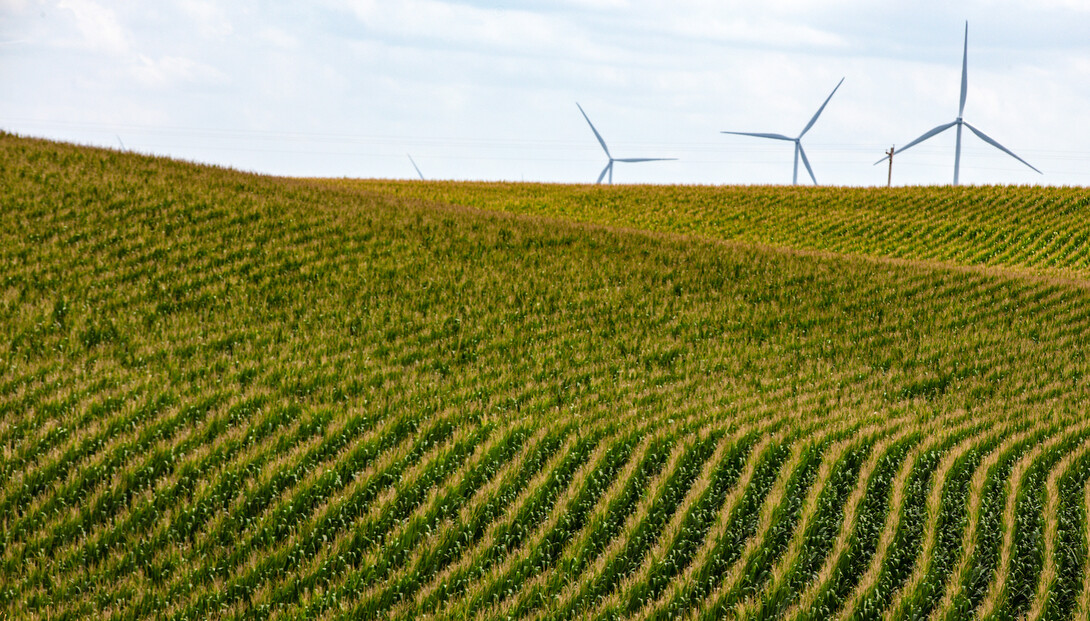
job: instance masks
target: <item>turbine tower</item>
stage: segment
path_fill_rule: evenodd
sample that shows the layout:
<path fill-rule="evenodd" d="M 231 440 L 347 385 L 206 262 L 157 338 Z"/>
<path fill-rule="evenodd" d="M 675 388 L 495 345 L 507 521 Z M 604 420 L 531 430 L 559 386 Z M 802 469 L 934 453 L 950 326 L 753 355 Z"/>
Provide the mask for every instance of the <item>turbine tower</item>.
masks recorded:
<path fill-rule="evenodd" d="M 410 154 L 407 154 L 408 158 L 410 161 L 413 167 L 419 176 L 420 180 L 425 180 L 425 178 L 413 159 Z"/>
<path fill-rule="evenodd" d="M 608 172 L 609 178 L 609 183 L 612 184 L 613 166 L 615 162 L 632 163 L 656 161 L 673 161 L 677 158 L 614 158 L 611 154 L 604 140 L 577 101 L 577 106 L 589 125 L 608 158 L 609 161 L 597 179 L 596 183 L 601 183 Z"/>
<path fill-rule="evenodd" d="M 793 138 L 781 134 L 769 133 L 759 133 L 724 131 L 720 133 L 765 138 L 792 142 L 795 144 L 794 165 L 792 184 L 797 184 L 798 166 L 800 156 L 814 184 L 817 185 L 817 181 L 801 143 L 801 139 L 813 126 L 845 78 L 842 78 L 799 135 Z"/>
<path fill-rule="evenodd" d="M 952 127 L 957 126 L 954 168 L 953 184 L 958 186 L 959 180 L 962 135 L 962 126 L 966 127 L 983 141 L 1004 152 L 1038 173 L 1043 174 L 1039 170 L 967 122 L 963 120 L 963 115 L 967 93 L 967 44 L 968 24 L 966 20 L 965 29 L 959 110 L 957 118 L 951 122 L 934 128 L 896 151 L 897 155 L 917 144 L 943 132 Z M 875 165 L 887 160 L 889 155 L 877 161 Z"/>

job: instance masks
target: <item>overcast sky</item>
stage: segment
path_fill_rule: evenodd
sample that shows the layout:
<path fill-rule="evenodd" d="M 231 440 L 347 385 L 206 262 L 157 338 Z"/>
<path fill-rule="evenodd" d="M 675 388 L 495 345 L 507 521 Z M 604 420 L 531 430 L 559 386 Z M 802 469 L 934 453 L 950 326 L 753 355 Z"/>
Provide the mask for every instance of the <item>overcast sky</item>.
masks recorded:
<path fill-rule="evenodd" d="M 310 2 L 232 0 L 0 0 L 0 130 L 166 155 L 266 173 L 302 176 L 415 177 L 408 152 L 429 178 L 593 182 L 607 160 L 575 104 L 580 102 L 617 157 L 674 157 L 679 161 L 616 165 L 615 183 L 790 183 L 793 144 L 718 133 L 727 130 L 798 134 L 842 76 L 845 81 L 803 142 L 819 183 L 838 185 L 885 185 L 886 167 L 871 165 L 892 145 L 902 145 L 957 116 L 964 26 L 969 22 L 966 120 L 1044 172 L 1041 176 L 966 132 L 963 141 L 961 182 L 1090 186 L 1090 0 L 884 1 L 559 0 L 553 2 L 466 0 L 321 0 Z M 894 158 L 894 184 L 946 184 L 953 180 L 953 129 Z"/>

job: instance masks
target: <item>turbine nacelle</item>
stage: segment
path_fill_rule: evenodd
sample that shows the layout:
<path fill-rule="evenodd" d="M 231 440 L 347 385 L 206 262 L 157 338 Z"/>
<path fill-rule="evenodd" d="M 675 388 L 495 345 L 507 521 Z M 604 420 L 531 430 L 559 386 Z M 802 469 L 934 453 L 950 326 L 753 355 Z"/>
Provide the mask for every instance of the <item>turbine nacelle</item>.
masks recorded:
<path fill-rule="evenodd" d="M 835 93 L 843 82 L 843 77 L 796 138 L 793 138 L 782 134 L 772 133 L 739 132 L 727 131 L 720 132 L 726 134 L 747 136 L 792 142 L 795 144 L 794 167 L 792 184 L 797 184 L 798 166 L 800 157 L 814 184 L 817 185 L 816 178 L 801 143 L 802 137 L 812 128 Z"/>
<path fill-rule="evenodd" d="M 1042 174 L 1039 170 L 1014 153 L 967 122 L 963 120 L 963 116 L 967 95 L 967 46 L 968 24 L 966 21 L 965 28 L 965 36 L 963 46 L 963 58 L 958 116 L 954 121 L 934 128 L 894 152 L 898 154 L 952 127 L 957 126 L 953 185 L 959 185 L 962 126 L 966 127 L 979 138 L 994 147 L 1006 153 L 1036 172 Z M 891 157 L 888 155 L 875 162 L 875 165 L 887 160 Z"/>
<path fill-rule="evenodd" d="M 627 163 L 635 163 L 657 161 L 676 161 L 677 158 L 614 158 L 608 148 L 604 140 L 587 115 L 578 102 L 577 106 L 584 117 L 608 158 L 608 163 L 597 178 L 596 183 L 601 183 L 608 173 L 609 179 L 609 183 L 612 184 L 612 176 L 614 163 L 618 162 Z"/>

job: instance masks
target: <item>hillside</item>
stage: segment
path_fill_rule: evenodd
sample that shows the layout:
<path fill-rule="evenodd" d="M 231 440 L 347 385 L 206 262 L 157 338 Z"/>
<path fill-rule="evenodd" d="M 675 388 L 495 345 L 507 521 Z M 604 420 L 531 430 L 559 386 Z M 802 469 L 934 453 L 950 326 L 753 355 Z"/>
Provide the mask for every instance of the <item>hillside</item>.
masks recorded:
<path fill-rule="evenodd" d="M 649 186 L 606 188 L 585 185 L 363 181 L 351 180 L 338 183 L 400 196 L 471 206 L 487 210 L 538 215 L 652 231 L 686 234 L 789 248 L 818 250 L 872 257 L 889 257 L 955 265 L 994 266 L 1015 270 L 1090 278 L 1090 194 L 1080 188 L 1054 188 L 1025 186 L 867 188 L 755 186 L 751 187 Z"/>
<path fill-rule="evenodd" d="M 813 618 L 1086 617 L 1090 608 L 1087 507 L 1090 502 L 1090 422 L 1087 418 L 1090 310 L 1085 244 L 1087 196 L 1078 190 L 1027 188 L 842 189 L 601 187 L 283 179 L 0 134 L 0 617 L 263 618 L 271 614 L 357 618 Z"/>

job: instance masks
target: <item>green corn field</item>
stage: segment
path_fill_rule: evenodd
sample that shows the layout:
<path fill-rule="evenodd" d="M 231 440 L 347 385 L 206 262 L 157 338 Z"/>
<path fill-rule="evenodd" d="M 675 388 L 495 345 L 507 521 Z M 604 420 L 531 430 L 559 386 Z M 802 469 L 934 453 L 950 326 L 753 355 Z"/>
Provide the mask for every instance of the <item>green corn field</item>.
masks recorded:
<path fill-rule="evenodd" d="M 0 134 L 0 618 L 303 619 L 1086 619 L 1090 609 L 1090 191 L 1074 188 L 1012 187 L 851 188 L 586 186 L 275 178 L 127 153 Z"/>

